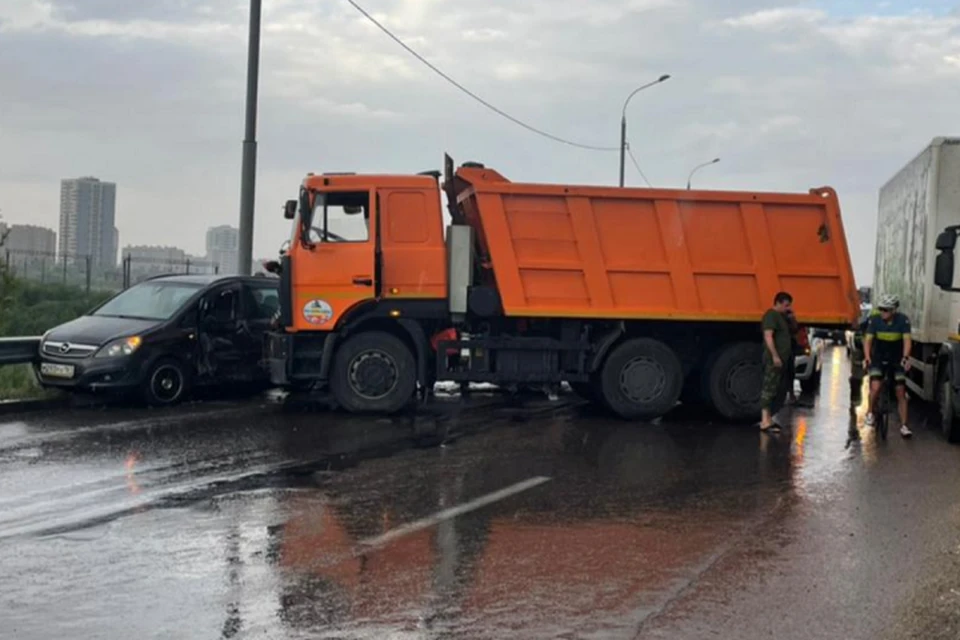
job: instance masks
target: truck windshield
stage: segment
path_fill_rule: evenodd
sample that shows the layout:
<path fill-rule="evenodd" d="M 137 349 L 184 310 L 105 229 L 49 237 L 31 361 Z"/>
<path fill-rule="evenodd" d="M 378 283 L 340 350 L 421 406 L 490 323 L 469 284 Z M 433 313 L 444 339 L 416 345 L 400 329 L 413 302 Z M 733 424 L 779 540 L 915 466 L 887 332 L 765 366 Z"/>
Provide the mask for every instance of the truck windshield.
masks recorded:
<path fill-rule="evenodd" d="M 97 316 L 134 318 L 152 320 L 166 320 L 179 310 L 202 286 L 198 284 L 177 282 L 145 282 L 131 287 L 110 300 L 90 315 Z"/>
<path fill-rule="evenodd" d="M 317 194 L 310 222 L 310 241 L 315 242 L 366 242 L 369 238 L 369 195 L 365 192 L 357 193 L 341 193 Z"/>

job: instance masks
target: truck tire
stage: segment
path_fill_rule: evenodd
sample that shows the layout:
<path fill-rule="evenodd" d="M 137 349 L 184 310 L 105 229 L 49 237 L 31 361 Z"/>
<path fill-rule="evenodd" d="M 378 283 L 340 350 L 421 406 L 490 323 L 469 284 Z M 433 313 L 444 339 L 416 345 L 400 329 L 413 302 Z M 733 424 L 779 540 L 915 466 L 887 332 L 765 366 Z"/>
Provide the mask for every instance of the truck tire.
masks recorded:
<path fill-rule="evenodd" d="M 733 343 L 721 349 L 712 361 L 705 380 L 710 401 L 717 413 L 729 420 L 739 421 L 757 418 L 760 414 L 760 397 L 763 379 L 762 348 L 758 343 Z M 773 409 L 778 410 L 783 401 L 779 398 Z M 781 385 L 785 393 L 786 387 Z"/>
<path fill-rule="evenodd" d="M 664 415 L 677 404 L 683 385 L 683 373 L 680 361 L 672 349 L 662 342 L 648 338 L 630 339 L 616 347 L 604 362 L 600 379 L 603 400 L 612 411 L 624 419 L 652 419 Z"/>
<path fill-rule="evenodd" d="M 956 414 L 955 407 L 956 393 L 949 375 L 945 373 L 941 376 L 940 387 L 938 395 L 939 414 L 941 422 L 941 429 L 946 439 L 949 443 L 960 443 L 960 423 Z"/>
<path fill-rule="evenodd" d="M 190 372 L 186 366 L 175 358 L 163 357 L 152 364 L 143 379 L 140 387 L 142 399 L 150 406 L 172 406 L 182 401 L 189 392 L 191 384 Z"/>
<path fill-rule="evenodd" d="M 358 334 L 348 339 L 336 352 L 330 379 L 330 386 L 337 403 L 350 413 L 395 413 L 410 403 L 416 389 L 416 361 L 410 349 L 398 338 L 386 332 L 371 331 Z"/>

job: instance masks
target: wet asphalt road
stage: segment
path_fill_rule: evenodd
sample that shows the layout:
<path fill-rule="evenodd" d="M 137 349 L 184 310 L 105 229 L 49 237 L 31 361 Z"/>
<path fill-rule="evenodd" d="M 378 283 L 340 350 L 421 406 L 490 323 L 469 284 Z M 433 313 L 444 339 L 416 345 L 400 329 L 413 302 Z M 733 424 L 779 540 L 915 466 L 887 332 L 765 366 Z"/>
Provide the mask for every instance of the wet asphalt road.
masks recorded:
<path fill-rule="evenodd" d="M 129 407 L 0 417 L 0 637 L 9 638 L 689 638 L 960 638 L 960 447 L 949 446 L 919 418 L 912 441 L 874 442 L 872 431 L 863 430 L 863 443 L 846 446 L 849 412 L 846 358 L 837 348 L 829 354 L 817 406 L 782 415 L 793 427 L 779 436 L 760 435 L 754 427 L 712 423 L 687 411 L 655 425 L 628 424 L 597 415 L 569 399 L 512 407 L 495 397 L 479 396 L 466 408 L 451 402 L 420 418 L 370 420 L 262 402 L 209 402 L 158 413 Z"/>

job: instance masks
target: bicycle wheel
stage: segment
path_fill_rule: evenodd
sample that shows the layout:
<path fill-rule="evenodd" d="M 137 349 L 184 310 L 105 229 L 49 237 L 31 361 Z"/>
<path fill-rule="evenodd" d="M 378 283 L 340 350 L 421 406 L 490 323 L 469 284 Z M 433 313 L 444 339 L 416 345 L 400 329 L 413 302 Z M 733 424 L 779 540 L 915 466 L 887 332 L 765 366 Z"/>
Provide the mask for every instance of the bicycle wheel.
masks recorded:
<path fill-rule="evenodd" d="M 888 425 L 889 416 L 889 412 L 885 407 L 878 419 L 878 430 L 880 437 L 882 441 L 887 441 Z"/>

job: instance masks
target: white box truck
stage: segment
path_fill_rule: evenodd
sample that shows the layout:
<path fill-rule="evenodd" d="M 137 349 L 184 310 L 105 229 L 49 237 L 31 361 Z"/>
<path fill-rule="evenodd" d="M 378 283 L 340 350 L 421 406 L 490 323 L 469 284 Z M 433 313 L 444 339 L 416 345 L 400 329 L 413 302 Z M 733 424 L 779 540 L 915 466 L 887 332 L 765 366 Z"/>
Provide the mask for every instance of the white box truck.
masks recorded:
<path fill-rule="evenodd" d="M 907 383 L 912 395 L 928 402 L 936 402 L 940 405 L 943 431 L 950 442 L 960 441 L 960 338 L 957 334 L 960 315 L 960 296 L 954 294 L 952 253 L 960 226 L 960 138 L 937 137 L 880 189 L 879 209 L 873 291 L 876 297 L 891 293 L 900 296 L 901 310 L 911 319 L 913 348 Z"/>

